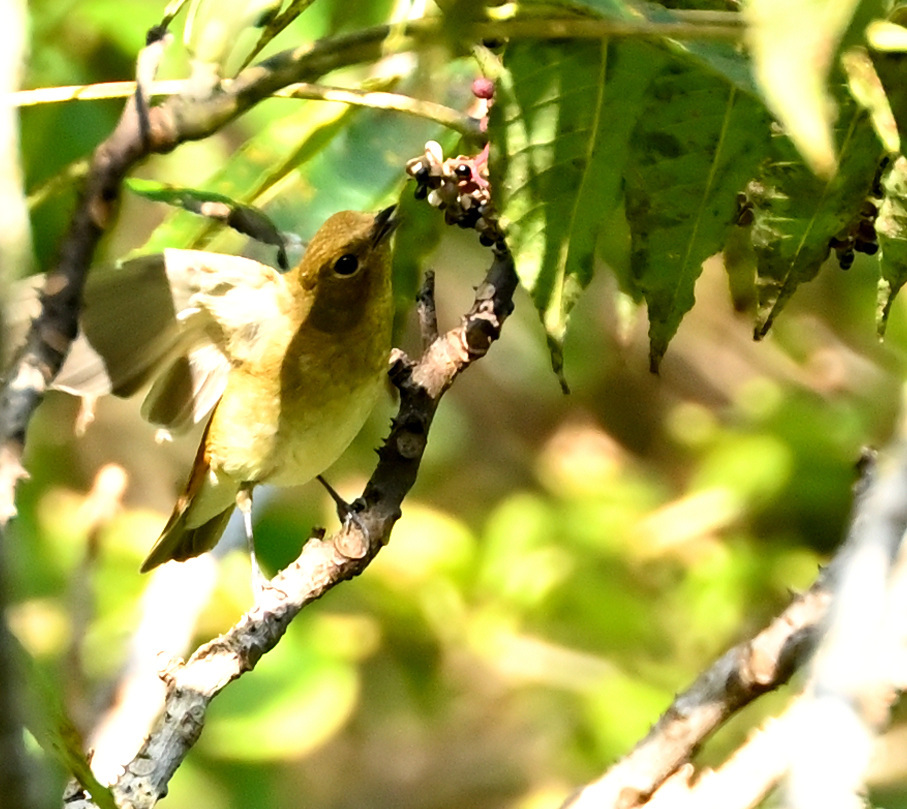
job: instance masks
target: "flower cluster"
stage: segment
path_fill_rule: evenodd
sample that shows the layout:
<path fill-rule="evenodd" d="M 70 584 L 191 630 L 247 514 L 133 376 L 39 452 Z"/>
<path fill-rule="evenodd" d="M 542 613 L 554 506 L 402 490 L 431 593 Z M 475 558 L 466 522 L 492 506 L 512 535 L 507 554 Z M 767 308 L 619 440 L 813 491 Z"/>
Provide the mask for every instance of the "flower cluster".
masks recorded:
<path fill-rule="evenodd" d="M 444 159 L 441 147 L 436 141 L 428 141 L 423 154 L 408 161 L 406 171 L 418 183 L 415 192 L 416 199 L 427 199 L 428 203 L 444 212 L 445 220 L 448 224 L 477 230 L 482 245 L 490 246 L 503 237 L 490 198 L 490 188 L 488 178 L 488 146 L 475 156 L 460 156 Z"/>
<path fill-rule="evenodd" d="M 453 157 L 445 160 L 441 146 L 436 141 L 428 141 L 423 154 L 408 161 L 406 171 L 416 182 L 415 198 L 426 199 L 429 204 L 443 211 L 447 224 L 476 230 L 483 245 L 490 246 L 504 238 L 491 202 L 488 166 L 489 147 L 487 143 L 478 155 Z M 478 122 L 480 131 L 485 133 L 488 123 L 488 112 L 494 99 L 494 82 L 487 78 L 479 77 L 473 81 L 472 88 L 474 103 L 469 115 Z"/>

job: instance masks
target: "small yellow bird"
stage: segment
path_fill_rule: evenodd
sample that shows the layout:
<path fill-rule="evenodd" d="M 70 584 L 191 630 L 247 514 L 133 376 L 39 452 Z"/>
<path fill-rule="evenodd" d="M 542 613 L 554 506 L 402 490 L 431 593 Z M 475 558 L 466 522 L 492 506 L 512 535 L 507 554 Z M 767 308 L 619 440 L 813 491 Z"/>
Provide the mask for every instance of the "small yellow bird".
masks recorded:
<path fill-rule="evenodd" d="M 176 432 L 210 415 L 185 489 L 142 568 L 143 573 L 170 559 L 185 560 L 215 547 L 236 504 L 245 512 L 248 533 L 252 489 L 256 484 L 295 485 L 312 480 L 335 461 L 359 431 L 382 391 L 390 349 L 393 313 L 390 237 L 398 223 L 392 206 L 376 215 L 348 211 L 332 215 L 313 237 L 299 265 L 284 275 L 253 260 L 176 249 L 126 262 L 121 270 L 87 284 L 81 332 L 53 386 L 77 395 L 130 394 L 154 377 L 142 414 L 153 423 Z M 122 319 L 124 295 L 135 313 L 134 319 Z"/>

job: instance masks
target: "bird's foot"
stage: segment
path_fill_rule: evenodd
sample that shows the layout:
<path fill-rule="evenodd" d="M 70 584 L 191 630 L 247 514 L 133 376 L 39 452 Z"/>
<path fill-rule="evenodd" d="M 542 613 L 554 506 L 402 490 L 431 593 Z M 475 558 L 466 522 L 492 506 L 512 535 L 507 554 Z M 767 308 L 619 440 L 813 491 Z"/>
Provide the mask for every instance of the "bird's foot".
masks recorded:
<path fill-rule="evenodd" d="M 356 519 L 358 512 L 362 509 L 359 500 L 349 503 L 342 498 L 339 494 L 326 480 L 323 476 L 319 475 L 316 478 L 323 486 L 335 504 L 338 516 L 341 522 L 345 524 L 350 521 L 354 521 L 358 525 L 362 526 Z"/>
<path fill-rule="evenodd" d="M 344 528 L 351 524 L 355 525 L 367 539 L 368 533 L 365 525 L 358 515 L 364 504 L 360 499 L 355 500 L 351 503 L 346 502 L 327 481 L 323 476 L 318 475 L 316 479 L 321 483 L 335 504 L 338 516 Z"/>

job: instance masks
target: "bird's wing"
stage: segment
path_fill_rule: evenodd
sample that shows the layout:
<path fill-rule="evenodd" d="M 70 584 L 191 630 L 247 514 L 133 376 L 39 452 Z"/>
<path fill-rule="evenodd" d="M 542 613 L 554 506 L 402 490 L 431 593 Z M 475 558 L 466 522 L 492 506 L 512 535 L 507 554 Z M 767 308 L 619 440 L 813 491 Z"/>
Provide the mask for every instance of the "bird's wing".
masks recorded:
<path fill-rule="evenodd" d="M 90 276 L 86 286 L 80 333 L 53 387 L 87 398 L 111 392 L 125 397 L 154 380 L 141 412 L 150 422 L 176 432 L 202 420 L 222 395 L 231 366 L 254 358 L 274 330 L 286 327 L 291 297 L 283 277 L 276 270 L 251 259 L 199 251 L 168 249 L 164 253 L 133 258 L 108 273 Z"/>

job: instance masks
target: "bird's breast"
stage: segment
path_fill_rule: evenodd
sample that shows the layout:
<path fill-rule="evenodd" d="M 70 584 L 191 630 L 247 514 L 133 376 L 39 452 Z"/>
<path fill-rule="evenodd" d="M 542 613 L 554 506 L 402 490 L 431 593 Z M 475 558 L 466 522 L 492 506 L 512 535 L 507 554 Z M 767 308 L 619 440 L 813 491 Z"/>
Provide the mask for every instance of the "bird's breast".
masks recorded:
<path fill-rule="evenodd" d="M 208 443 L 211 466 L 238 481 L 265 482 L 277 485 L 295 485 L 309 481 L 336 461 L 360 430 L 382 391 L 390 345 L 390 335 L 362 335 L 368 338 L 347 341 L 319 340 L 314 335 L 296 334 L 282 354 L 279 363 L 252 363 L 232 369 L 224 395 L 213 415 Z"/>

